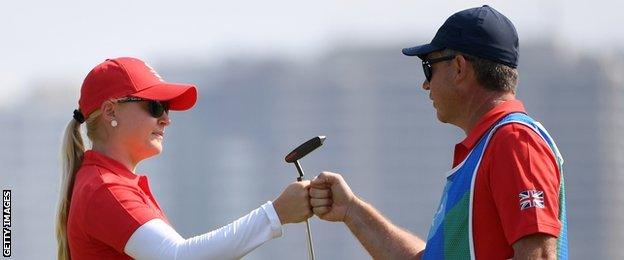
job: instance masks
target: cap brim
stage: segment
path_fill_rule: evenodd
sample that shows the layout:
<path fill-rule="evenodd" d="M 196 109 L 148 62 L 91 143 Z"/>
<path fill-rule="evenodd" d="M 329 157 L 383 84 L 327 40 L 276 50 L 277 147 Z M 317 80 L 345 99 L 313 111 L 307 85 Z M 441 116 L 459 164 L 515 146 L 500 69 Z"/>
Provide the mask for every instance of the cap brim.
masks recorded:
<path fill-rule="evenodd" d="M 169 102 L 169 109 L 181 111 L 190 109 L 195 105 L 197 98 L 197 91 L 196 86 L 188 84 L 162 83 L 164 84 L 158 84 L 131 95 L 137 97 L 153 100 Z"/>
<path fill-rule="evenodd" d="M 422 59 L 428 54 L 432 52 L 438 51 L 444 49 L 444 47 L 437 46 L 430 43 L 413 47 L 407 48 L 402 49 L 402 53 L 405 55 L 410 56 L 417 56 Z"/>

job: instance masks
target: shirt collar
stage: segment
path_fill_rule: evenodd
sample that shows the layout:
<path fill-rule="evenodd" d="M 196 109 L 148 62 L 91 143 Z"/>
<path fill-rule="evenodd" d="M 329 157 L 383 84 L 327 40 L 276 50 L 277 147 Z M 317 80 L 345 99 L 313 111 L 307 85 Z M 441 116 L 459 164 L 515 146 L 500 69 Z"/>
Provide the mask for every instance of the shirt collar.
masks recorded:
<path fill-rule="evenodd" d="M 84 155 L 82 165 L 95 165 L 100 166 L 109 170 L 115 174 L 126 178 L 135 180 L 138 178 L 143 177 L 135 174 L 128 169 L 122 164 L 114 159 L 111 158 L 99 152 L 92 150 L 87 150 Z"/>
<path fill-rule="evenodd" d="M 468 134 L 466 138 L 460 143 L 458 145 L 465 146 L 463 147 L 467 149 L 471 149 L 485 133 L 494 124 L 505 116 L 511 113 L 518 112 L 526 113 L 524 106 L 522 102 L 518 100 L 508 100 L 496 106 L 489 111 L 480 118 L 478 122 L 475 126 Z"/>

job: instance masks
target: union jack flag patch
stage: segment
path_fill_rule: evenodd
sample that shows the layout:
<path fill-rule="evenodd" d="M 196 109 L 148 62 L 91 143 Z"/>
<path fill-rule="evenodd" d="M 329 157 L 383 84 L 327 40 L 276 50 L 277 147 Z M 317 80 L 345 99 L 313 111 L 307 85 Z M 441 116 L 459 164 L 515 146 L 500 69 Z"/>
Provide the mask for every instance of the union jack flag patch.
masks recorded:
<path fill-rule="evenodd" d="M 520 193 L 519 192 L 519 197 L 520 209 L 523 210 L 528 209 L 533 207 L 538 208 L 545 208 L 544 201 L 544 195 L 543 191 L 537 190 L 527 190 Z"/>

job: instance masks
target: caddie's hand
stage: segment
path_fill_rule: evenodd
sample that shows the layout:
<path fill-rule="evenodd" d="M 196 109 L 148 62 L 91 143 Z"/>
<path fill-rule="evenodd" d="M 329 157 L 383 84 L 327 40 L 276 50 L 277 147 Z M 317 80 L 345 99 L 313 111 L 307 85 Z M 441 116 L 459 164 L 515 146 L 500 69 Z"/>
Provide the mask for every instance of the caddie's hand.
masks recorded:
<path fill-rule="evenodd" d="M 300 182 L 294 182 L 288 185 L 280 195 L 278 198 L 273 201 L 273 205 L 282 224 L 295 223 L 301 222 L 309 218 L 313 215 L 309 201 L 309 187 L 310 181 L 305 180 Z"/>
<path fill-rule="evenodd" d="M 310 186 L 310 203 L 313 208 L 313 213 L 323 220 L 332 221 L 344 221 L 345 217 L 348 213 L 349 209 L 357 198 L 353 193 L 348 185 L 340 174 L 329 172 L 323 172 L 312 180 Z"/>

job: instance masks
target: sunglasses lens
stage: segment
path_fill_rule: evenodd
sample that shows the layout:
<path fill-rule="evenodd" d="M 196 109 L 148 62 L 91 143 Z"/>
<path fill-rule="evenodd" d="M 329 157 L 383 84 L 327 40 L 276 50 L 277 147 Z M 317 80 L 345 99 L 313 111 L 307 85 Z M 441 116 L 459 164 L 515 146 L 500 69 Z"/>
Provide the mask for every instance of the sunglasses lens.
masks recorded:
<path fill-rule="evenodd" d="M 430 81 L 431 80 L 432 72 L 431 74 L 431 69 L 430 65 L 426 64 L 423 64 L 422 67 L 423 67 L 423 71 L 427 81 Z"/>
<path fill-rule="evenodd" d="M 148 105 L 149 107 L 149 111 L 152 116 L 156 118 L 158 118 L 162 116 L 164 112 L 168 112 L 169 111 L 168 106 L 167 104 L 164 104 L 158 101 L 149 101 Z"/>

